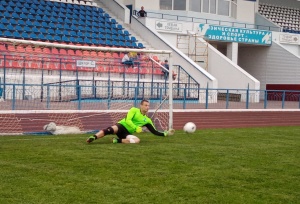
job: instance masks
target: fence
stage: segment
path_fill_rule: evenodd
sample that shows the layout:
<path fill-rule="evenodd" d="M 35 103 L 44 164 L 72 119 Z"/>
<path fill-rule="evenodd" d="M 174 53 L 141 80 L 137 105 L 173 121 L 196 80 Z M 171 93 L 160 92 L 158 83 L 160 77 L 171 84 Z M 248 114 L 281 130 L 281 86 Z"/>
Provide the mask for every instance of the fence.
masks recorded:
<path fill-rule="evenodd" d="M 0 103 L 0 110 L 93 110 L 100 110 L 103 105 L 108 106 L 115 102 L 130 101 L 135 103 L 142 99 L 148 99 L 151 101 L 161 100 L 168 92 L 168 87 L 160 83 L 151 83 L 143 82 L 142 85 L 137 86 L 136 82 L 120 82 L 112 81 L 108 83 L 107 81 L 97 81 L 93 84 L 90 80 L 80 81 L 75 80 L 63 83 L 38 85 L 5 84 L 2 95 L 4 101 Z M 300 109 L 300 91 L 290 90 L 262 90 L 240 89 L 219 89 L 201 88 L 187 84 L 183 84 L 173 83 L 173 108 L 176 109 Z"/>

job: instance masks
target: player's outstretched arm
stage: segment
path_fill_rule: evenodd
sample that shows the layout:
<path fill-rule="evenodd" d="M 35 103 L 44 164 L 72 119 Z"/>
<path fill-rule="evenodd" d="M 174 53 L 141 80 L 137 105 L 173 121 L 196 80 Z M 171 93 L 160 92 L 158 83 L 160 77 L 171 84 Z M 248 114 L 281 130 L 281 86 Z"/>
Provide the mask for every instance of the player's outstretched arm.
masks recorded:
<path fill-rule="evenodd" d="M 146 125 L 145 125 L 150 132 L 155 135 L 160 136 L 169 136 L 174 135 L 175 131 L 174 129 L 171 129 L 167 131 L 161 132 L 156 130 L 154 126 L 152 124 L 148 124 Z"/>

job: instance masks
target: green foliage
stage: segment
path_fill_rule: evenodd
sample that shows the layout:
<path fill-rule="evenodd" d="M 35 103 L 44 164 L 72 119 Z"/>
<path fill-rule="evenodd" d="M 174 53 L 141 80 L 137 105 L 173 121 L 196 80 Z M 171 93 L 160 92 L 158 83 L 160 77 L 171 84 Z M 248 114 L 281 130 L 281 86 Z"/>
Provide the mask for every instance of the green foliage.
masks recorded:
<path fill-rule="evenodd" d="M 157 137 L 145 132 L 138 135 L 141 139 L 141 144 L 111 144 L 111 136 L 97 140 L 90 144 L 84 143 L 88 135 L 41 136 L 6 136 L 0 137 L 0 204 L 23 203 L 30 204 L 41 203 L 45 204 L 80 203 L 154 204 L 207 203 L 244 203 L 299 203 L 300 193 L 300 127 L 274 127 L 272 128 L 225 129 L 217 129 L 199 130 L 193 134 L 188 134 L 178 131 L 172 137 Z"/>

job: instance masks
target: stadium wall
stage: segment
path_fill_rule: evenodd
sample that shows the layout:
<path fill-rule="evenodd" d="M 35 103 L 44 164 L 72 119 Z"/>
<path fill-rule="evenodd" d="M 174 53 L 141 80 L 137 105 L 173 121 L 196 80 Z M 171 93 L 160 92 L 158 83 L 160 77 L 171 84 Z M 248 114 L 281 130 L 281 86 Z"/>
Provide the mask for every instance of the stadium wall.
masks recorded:
<path fill-rule="evenodd" d="M 174 128 L 177 130 L 182 130 L 184 124 L 191 121 L 195 123 L 198 129 L 217 128 L 239 128 L 258 127 L 281 126 L 300 126 L 300 111 L 294 110 L 223 110 L 194 110 L 187 112 L 187 110 L 179 110 L 174 112 Z M 15 134 L 21 134 L 44 133 L 43 126 L 49 123 L 52 118 L 59 118 L 62 120 L 56 124 L 61 125 L 72 126 L 72 123 L 64 123 L 64 118 L 55 115 L 55 113 L 36 113 L 24 114 L 26 113 L 4 114 L 3 111 L 0 115 L 1 126 L 0 127 L 0 134 L 6 133 L 10 135 Z M 100 116 L 92 112 L 87 113 L 76 113 L 76 117 L 81 118 L 76 121 L 76 125 L 83 131 L 93 131 L 105 128 L 112 124 L 112 119 L 109 114 L 104 114 Z M 33 119 L 39 119 L 37 120 L 28 120 L 29 117 Z M 27 118 L 26 120 L 22 120 L 21 118 Z M 5 117 L 5 121 L 1 119 Z"/>
<path fill-rule="evenodd" d="M 142 36 L 147 36 L 147 41 L 150 45 L 156 49 L 164 49 L 173 51 L 172 55 L 174 60 L 173 61 L 173 65 L 180 65 L 199 83 L 201 88 L 206 88 L 208 83 L 210 88 L 216 88 L 218 87 L 217 80 L 210 74 L 192 60 L 185 55 L 178 49 L 167 41 L 157 32 L 151 27 L 153 26 L 147 27 L 145 27 L 143 23 L 140 22 L 138 18 L 132 18 L 131 28 L 137 33 Z"/>
<path fill-rule="evenodd" d="M 243 47 L 239 48 L 239 65 L 242 67 L 253 76 L 259 80 L 261 84 L 261 89 L 266 89 L 266 84 L 300 84 L 300 71 L 299 67 L 300 61 L 300 57 L 293 54 L 277 42 L 273 41 L 272 46 L 268 47 L 259 46 L 253 47 Z"/>

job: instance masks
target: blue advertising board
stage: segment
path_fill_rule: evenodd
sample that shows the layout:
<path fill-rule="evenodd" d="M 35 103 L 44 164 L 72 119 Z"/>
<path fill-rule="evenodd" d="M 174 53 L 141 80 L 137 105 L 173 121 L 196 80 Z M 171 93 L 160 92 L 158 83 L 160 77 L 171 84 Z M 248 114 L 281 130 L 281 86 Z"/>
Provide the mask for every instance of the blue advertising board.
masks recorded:
<path fill-rule="evenodd" d="M 241 43 L 254 44 L 267 45 L 271 45 L 272 43 L 272 32 L 270 31 L 262 30 L 250 29 L 231 27 L 222 26 L 205 24 L 199 24 L 199 34 L 204 37 L 204 39 L 216 41 L 236 42 Z"/>

